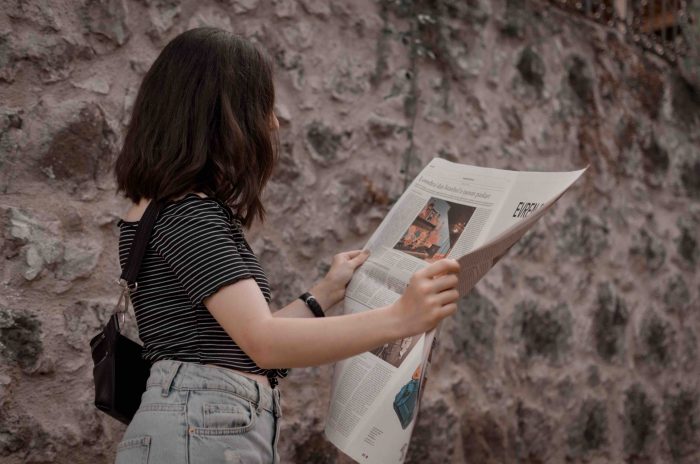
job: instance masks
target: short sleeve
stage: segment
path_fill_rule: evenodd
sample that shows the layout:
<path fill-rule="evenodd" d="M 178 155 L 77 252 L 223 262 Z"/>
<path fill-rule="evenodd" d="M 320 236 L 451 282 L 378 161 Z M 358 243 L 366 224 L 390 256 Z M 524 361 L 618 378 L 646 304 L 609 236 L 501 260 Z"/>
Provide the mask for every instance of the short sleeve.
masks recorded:
<path fill-rule="evenodd" d="M 172 270 L 187 292 L 192 302 L 196 305 L 225 285 L 244 279 L 253 277 L 240 253 L 231 231 L 231 227 L 223 212 L 217 210 L 214 204 L 192 211 L 188 211 L 182 214 L 175 213 L 159 219 L 158 223 L 154 228 L 152 240 L 156 250 Z"/>

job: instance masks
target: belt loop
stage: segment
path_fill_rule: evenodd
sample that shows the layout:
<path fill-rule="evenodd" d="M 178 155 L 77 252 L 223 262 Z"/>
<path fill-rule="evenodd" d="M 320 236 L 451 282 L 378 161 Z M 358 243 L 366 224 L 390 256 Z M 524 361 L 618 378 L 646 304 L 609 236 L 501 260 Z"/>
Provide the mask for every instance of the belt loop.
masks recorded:
<path fill-rule="evenodd" d="M 183 362 L 177 361 L 172 361 L 172 363 L 166 377 L 165 378 L 162 387 L 162 396 L 167 397 L 175 377 L 179 369 Z"/>
<path fill-rule="evenodd" d="M 256 381 L 254 380 L 255 387 L 257 392 L 256 413 L 258 415 L 260 415 L 262 408 L 262 395 L 260 387 L 260 384 Z"/>

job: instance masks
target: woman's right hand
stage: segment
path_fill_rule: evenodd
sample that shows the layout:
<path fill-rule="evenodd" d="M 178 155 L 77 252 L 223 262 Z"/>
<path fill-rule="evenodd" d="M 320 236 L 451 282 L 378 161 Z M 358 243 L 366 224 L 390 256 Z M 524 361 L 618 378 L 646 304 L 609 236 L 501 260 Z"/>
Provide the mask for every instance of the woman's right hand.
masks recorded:
<path fill-rule="evenodd" d="M 428 331 L 435 327 L 442 319 L 453 314 L 457 309 L 456 301 L 460 297 L 456 288 L 458 281 L 459 263 L 453 259 L 441 259 L 414 273 L 411 277 L 403 294 L 393 305 L 393 309 L 398 316 L 400 327 L 407 332 L 404 336 L 410 336 Z"/>

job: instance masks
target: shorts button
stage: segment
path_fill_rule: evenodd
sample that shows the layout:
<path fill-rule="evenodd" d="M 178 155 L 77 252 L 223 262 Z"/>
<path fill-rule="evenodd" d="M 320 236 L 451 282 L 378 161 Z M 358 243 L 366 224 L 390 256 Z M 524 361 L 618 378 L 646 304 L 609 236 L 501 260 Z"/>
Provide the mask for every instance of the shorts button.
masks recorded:
<path fill-rule="evenodd" d="M 195 427 L 189 427 L 188 429 L 188 433 L 191 434 L 193 434 L 195 429 L 193 428 Z"/>

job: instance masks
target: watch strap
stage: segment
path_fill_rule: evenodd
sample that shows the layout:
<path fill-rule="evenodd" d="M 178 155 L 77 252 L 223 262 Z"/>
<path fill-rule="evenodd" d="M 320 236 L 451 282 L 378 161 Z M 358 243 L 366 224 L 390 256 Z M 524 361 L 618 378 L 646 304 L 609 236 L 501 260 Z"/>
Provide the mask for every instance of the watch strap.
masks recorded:
<path fill-rule="evenodd" d="M 325 313 L 316 299 L 311 293 L 305 292 L 299 297 L 307 306 L 311 310 L 315 317 L 324 317 Z"/>

